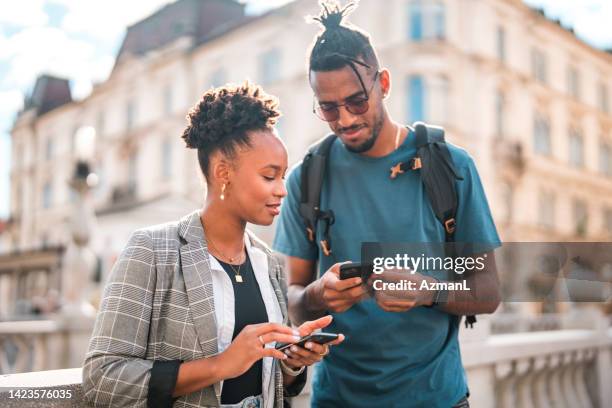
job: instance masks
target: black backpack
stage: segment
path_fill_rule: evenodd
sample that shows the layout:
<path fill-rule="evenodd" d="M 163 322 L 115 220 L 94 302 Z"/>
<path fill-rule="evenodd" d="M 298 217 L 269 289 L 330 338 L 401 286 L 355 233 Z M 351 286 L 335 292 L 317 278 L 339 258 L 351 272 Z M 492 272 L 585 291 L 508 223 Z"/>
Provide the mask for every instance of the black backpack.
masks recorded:
<path fill-rule="evenodd" d="M 444 138 L 444 129 L 426 124 L 422 122 L 415 122 L 413 126 L 415 131 L 417 151 L 416 156 L 409 161 L 397 163 L 390 171 L 390 176 L 393 180 L 402 173 L 419 170 L 424 187 L 435 215 L 444 228 L 445 232 L 445 242 L 450 243 L 454 242 L 454 236 L 456 225 L 456 215 L 458 203 L 455 181 L 463 179 L 456 170 Z M 322 186 L 325 179 L 327 160 L 331 147 L 337 136 L 330 134 L 309 148 L 308 152 L 303 159 L 300 186 L 301 196 L 299 210 L 306 227 L 306 233 L 310 241 L 315 242 L 317 225 L 321 220 L 324 224 L 323 238 L 319 243 L 325 256 L 332 255 L 332 244 L 330 236 L 330 228 L 335 220 L 333 209 L 320 209 L 320 198 Z M 466 326 L 472 326 L 476 320 L 475 316 L 466 316 Z"/>

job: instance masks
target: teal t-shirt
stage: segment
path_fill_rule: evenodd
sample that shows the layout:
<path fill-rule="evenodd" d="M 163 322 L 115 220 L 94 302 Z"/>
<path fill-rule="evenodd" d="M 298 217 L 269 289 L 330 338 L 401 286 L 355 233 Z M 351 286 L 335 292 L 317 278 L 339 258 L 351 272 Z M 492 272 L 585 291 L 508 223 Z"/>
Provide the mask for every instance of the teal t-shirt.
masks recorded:
<path fill-rule="evenodd" d="M 333 323 L 325 330 L 346 334 L 346 341 L 332 349 L 330 354 L 314 369 L 312 407 L 403 407 L 449 407 L 466 395 L 467 385 L 458 343 L 459 318 L 431 308 L 418 307 L 402 314 L 383 311 L 372 298 L 355 305 L 344 313 L 334 314 Z M 319 260 L 319 276 L 337 262 L 361 260 L 361 242 L 399 243 L 404 242 L 445 242 L 444 230 L 432 210 L 417 171 L 406 172 L 394 180 L 389 178 L 390 168 L 399 162 L 411 159 L 416 153 L 414 133 L 410 132 L 402 145 L 384 158 L 369 158 L 348 151 L 338 138 L 333 144 L 328 163 L 327 180 L 322 189 L 321 209 L 334 209 L 335 223 L 331 228 L 332 256 L 326 257 L 317 245 L 307 240 L 304 224 L 298 210 L 299 206 L 301 163 L 292 170 L 287 181 L 288 195 L 283 203 L 273 245 L 276 250 L 287 255 L 310 260 Z M 479 176 L 472 159 L 466 151 L 448 143 L 452 158 L 463 180 L 457 182 L 459 204 L 455 241 L 484 244 L 491 249 L 501 245 Z M 319 226 L 317 242 L 321 239 L 322 230 Z"/>

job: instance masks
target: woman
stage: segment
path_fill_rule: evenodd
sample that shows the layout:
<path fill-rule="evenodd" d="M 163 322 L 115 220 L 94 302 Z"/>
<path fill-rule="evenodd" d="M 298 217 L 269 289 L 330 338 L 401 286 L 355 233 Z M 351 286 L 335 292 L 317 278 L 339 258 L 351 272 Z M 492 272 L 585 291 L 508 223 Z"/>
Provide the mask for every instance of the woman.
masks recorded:
<path fill-rule="evenodd" d="M 315 363 L 328 353 L 328 346 L 307 343 L 304 348 L 294 346 L 286 354 L 274 349 L 275 342 L 294 342 L 300 337 L 331 323 L 331 316 L 307 323 L 294 330 L 288 326 L 286 304 L 286 282 L 281 266 L 266 246 L 245 230 L 246 222 L 269 226 L 279 211 L 281 200 L 287 194 L 283 180 L 287 165 L 287 151 L 273 128 L 280 114 L 275 99 L 265 94 L 260 88 L 246 84 L 238 87 L 224 87 L 208 91 L 188 115 L 189 123 L 182 136 L 188 147 L 197 149 L 200 167 L 207 183 L 207 195 L 204 208 L 185 217 L 180 221 L 135 231 L 114 268 L 105 289 L 83 370 L 83 386 L 86 399 L 95 406 L 163 406 L 282 407 L 284 398 L 300 393 L 305 381 L 304 367 Z M 342 334 L 335 344 L 343 340 Z"/>

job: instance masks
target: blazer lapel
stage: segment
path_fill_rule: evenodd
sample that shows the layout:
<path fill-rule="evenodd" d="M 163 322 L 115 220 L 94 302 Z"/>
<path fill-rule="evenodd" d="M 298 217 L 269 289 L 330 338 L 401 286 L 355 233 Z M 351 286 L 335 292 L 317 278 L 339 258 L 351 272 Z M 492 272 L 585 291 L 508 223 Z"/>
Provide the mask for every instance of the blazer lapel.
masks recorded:
<path fill-rule="evenodd" d="M 215 316 L 213 286 L 207 247 L 200 219 L 200 211 L 196 211 L 180 220 L 179 234 L 187 243 L 180 248 L 181 266 L 186 288 L 190 309 L 199 341 L 205 356 L 212 356 L 218 354 L 217 331 Z"/>

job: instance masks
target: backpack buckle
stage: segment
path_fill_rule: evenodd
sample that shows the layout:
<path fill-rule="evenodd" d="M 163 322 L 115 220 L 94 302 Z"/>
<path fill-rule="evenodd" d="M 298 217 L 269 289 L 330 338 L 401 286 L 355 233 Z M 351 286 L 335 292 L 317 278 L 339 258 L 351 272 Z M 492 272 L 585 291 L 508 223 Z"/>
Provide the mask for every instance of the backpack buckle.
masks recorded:
<path fill-rule="evenodd" d="M 394 179 L 399 175 L 404 173 L 404 170 L 402 168 L 402 162 L 400 162 L 393 166 L 390 170 L 391 173 L 390 176 L 391 179 Z"/>
<path fill-rule="evenodd" d="M 448 234 L 453 234 L 455 231 L 456 226 L 456 222 L 454 218 L 450 218 L 445 221 L 444 224 L 445 229 Z"/>
<path fill-rule="evenodd" d="M 308 238 L 309 241 L 314 242 L 315 238 L 314 236 L 314 232 L 312 228 L 308 227 L 306 227 L 306 230 Z"/>
<path fill-rule="evenodd" d="M 329 256 L 332 253 L 330 248 L 329 247 L 328 241 L 324 239 L 325 240 L 321 240 L 320 243 L 322 250 L 325 255 L 325 256 Z"/>

